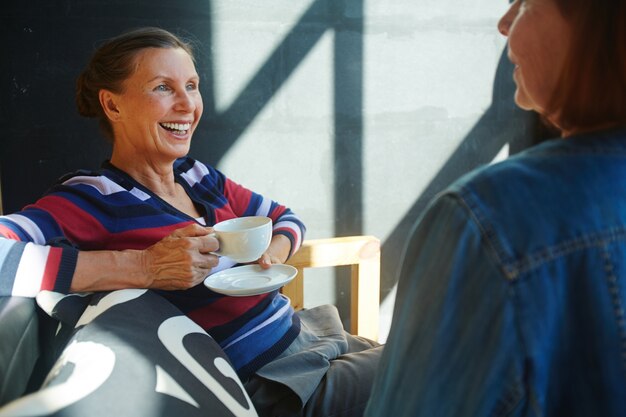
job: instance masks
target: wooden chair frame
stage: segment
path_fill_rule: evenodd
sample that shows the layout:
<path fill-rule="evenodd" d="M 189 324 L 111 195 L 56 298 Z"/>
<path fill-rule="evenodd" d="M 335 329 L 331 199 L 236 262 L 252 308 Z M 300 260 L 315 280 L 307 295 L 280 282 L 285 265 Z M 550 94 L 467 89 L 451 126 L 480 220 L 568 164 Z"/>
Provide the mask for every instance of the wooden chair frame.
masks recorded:
<path fill-rule="evenodd" d="M 351 266 L 351 324 L 350 333 L 368 338 L 372 340 L 378 340 L 379 324 L 380 265 L 380 240 L 372 236 L 353 236 L 325 239 L 305 240 L 301 248 L 287 263 L 297 268 L 298 272 L 297 277 L 282 289 L 282 293 L 289 297 L 294 308 L 298 310 L 304 308 L 304 269 L 308 268 L 342 266 Z"/>

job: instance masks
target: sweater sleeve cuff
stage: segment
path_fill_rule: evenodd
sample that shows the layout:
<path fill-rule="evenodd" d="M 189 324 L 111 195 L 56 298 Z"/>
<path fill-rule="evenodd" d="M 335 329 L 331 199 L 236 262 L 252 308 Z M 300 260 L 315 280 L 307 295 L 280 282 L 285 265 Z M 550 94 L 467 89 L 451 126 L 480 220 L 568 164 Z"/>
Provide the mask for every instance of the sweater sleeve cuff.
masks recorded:
<path fill-rule="evenodd" d="M 73 248 L 63 248 L 57 276 L 54 286 L 54 291 L 66 294 L 70 292 L 70 288 L 76 267 L 79 251 Z"/>

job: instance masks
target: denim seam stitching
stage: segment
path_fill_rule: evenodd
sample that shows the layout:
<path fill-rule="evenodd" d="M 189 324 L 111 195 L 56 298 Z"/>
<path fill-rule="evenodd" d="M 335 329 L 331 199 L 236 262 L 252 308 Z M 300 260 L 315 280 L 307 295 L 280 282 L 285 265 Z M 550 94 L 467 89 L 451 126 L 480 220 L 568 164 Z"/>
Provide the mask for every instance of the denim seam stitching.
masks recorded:
<path fill-rule="evenodd" d="M 466 187 L 460 187 L 459 199 L 461 204 L 465 206 L 469 213 L 469 214 L 474 220 L 482 236 L 484 237 L 488 244 L 486 245 L 489 251 L 495 259 L 497 267 L 508 280 L 513 281 L 518 274 L 508 266 L 512 262 L 505 262 L 500 254 L 505 254 L 506 252 L 500 243 L 499 239 L 496 238 L 497 234 L 493 229 L 488 222 L 484 221 L 484 216 L 482 216 L 478 206 L 471 197 L 476 195 Z"/>
<path fill-rule="evenodd" d="M 478 206 L 472 201 L 473 192 L 465 187 L 460 187 L 459 200 L 467 208 L 470 215 L 475 221 L 482 235 L 488 243 L 488 247 L 496 259 L 499 267 L 508 280 L 515 281 L 523 274 L 548 262 L 573 252 L 590 247 L 601 247 L 608 243 L 626 239 L 626 228 L 621 227 L 610 229 L 597 233 L 565 241 L 557 245 L 544 248 L 517 260 L 505 261 L 506 252 L 497 235 L 488 222 L 484 221 Z"/>
<path fill-rule="evenodd" d="M 621 301 L 621 296 L 618 281 L 608 248 L 605 244 L 602 251 L 602 254 L 605 266 L 606 280 L 614 311 L 621 342 L 621 356 L 623 369 L 626 370 L 626 320 L 624 316 L 624 308 Z"/>
<path fill-rule="evenodd" d="M 514 280 L 518 279 L 520 275 L 554 260 L 577 251 L 592 247 L 600 248 L 606 246 L 606 244 L 622 240 L 626 240 L 626 229 L 621 228 L 617 229 L 611 229 L 601 232 L 568 240 L 554 246 L 546 247 L 510 263 L 507 268 L 511 270 L 510 279 Z"/>

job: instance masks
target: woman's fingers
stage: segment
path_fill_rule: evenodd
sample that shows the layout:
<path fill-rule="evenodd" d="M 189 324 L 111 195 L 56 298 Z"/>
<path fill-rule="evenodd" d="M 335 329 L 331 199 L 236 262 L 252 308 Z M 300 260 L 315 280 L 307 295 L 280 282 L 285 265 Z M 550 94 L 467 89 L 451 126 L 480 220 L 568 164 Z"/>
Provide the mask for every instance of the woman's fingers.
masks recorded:
<path fill-rule="evenodd" d="M 269 254 L 266 252 L 261 256 L 257 262 L 261 267 L 261 268 L 266 269 L 270 268 L 272 264 L 272 260 Z"/>
<path fill-rule="evenodd" d="M 209 233 L 212 231 L 199 225 L 192 224 L 184 228 L 179 229 L 145 250 L 144 265 L 152 281 L 151 288 L 174 289 L 183 289 L 190 288 L 200 283 L 218 263 L 218 257 L 209 253 L 219 248 L 219 242 Z"/>
<path fill-rule="evenodd" d="M 178 229 L 173 232 L 162 241 L 169 245 L 189 245 L 189 248 L 196 248 L 202 253 L 207 253 L 215 251 L 219 249 L 219 243 L 217 239 L 213 234 L 213 229 L 209 227 L 204 227 L 198 224 L 191 224 L 183 228 Z"/>
<path fill-rule="evenodd" d="M 192 223 L 184 227 L 177 229 L 169 235 L 172 237 L 183 237 L 204 236 L 213 233 L 213 228 L 203 226 L 197 223 Z"/>
<path fill-rule="evenodd" d="M 192 238 L 195 239 L 198 247 L 199 252 L 205 254 L 219 250 L 219 242 L 213 234 L 204 236 Z"/>

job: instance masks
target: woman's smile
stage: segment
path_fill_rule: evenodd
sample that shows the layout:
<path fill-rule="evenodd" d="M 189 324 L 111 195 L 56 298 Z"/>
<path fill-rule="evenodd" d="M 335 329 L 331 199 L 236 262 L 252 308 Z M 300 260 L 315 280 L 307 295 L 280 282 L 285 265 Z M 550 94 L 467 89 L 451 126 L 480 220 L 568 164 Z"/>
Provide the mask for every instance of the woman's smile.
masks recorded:
<path fill-rule="evenodd" d="M 193 122 L 162 122 L 158 125 L 169 134 L 173 135 L 177 139 L 185 139 L 190 138 L 190 130 Z"/>

